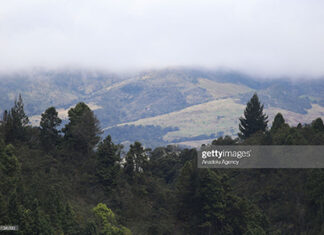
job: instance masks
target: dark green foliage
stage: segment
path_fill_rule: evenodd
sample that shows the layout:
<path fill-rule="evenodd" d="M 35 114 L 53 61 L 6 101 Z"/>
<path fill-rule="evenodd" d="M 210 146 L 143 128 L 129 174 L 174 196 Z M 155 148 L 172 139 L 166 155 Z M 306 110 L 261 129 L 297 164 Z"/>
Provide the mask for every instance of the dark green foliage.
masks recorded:
<path fill-rule="evenodd" d="M 232 139 L 232 137 L 227 135 L 228 136 L 222 137 L 222 136 L 212 141 L 212 145 L 232 145 L 236 144 L 238 140 L 236 139 Z"/>
<path fill-rule="evenodd" d="M 240 122 L 239 127 L 240 132 L 239 134 L 240 138 L 245 139 L 249 137 L 253 134 L 259 131 L 265 131 L 267 127 L 268 118 L 263 112 L 263 105 L 261 105 L 258 97 L 255 93 L 247 104 L 247 106 L 244 112 L 244 117 L 239 118 Z"/>
<path fill-rule="evenodd" d="M 54 107 L 47 109 L 42 117 L 41 128 L 20 125 L 24 138 L 16 137 L 5 144 L 5 130 L 6 122 L 2 121 L 0 127 L 0 224 L 18 224 L 20 229 L 18 234 L 131 234 L 155 234 L 159 235 L 176 234 L 242 234 L 246 235 L 259 234 L 322 234 L 324 211 L 323 183 L 324 175 L 322 170 L 309 170 L 261 169 L 257 170 L 197 169 L 197 151 L 193 149 L 180 149 L 174 146 L 161 147 L 153 150 L 145 149 L 139 141 L 131 145 L 129 151 L 124 155 L 122 146 L 114 144 L 109 135 L 95 147 L 99 140 L 99 126 L 92 112 L 86 104 L 80 103 L 69 111 L 69 121 L 64 130 L 65 137 L 61 138 L 57 129 L 60 122 Z M 248 144 L 324 144 L 323 124 L 320 118 L 309 124 L 290 127 L 284 122 L 284 118 L 277 115 L 271 130 L 261 129 L 240 140 L 225 136 L 212 142 L 217 145 Z M 50 139 L 52 151 L 45 147 L 42 140 Z M 8 112 L 4 120 L 8 119 Z"/>
<path fill-rule="evenodd" d="M 20 165 L 17 158 L 14 154 L 14 146 L 10 145 L 5 146 L 3 142 L 2 143 L 0 139 L 0 196 L 0 209 L 1 207 L 0 216 L 0 224 L 7 223 L 10 221 L 17 220 L 19 219 L 18 207 L 16 201 L 16 185 L 19 180 L 20 176 Z"/>
<path fill-rule="evenodd" d="M 98 120 L 95 116 L 93 112 L 85 103 L 80 102 L 75 107 L 70 109 L 68 112 L 69 119 L 69 123 L 64 127 L 63 131 L 65 135 L 64 137 L 69 145 L 74 149 L 79 151 L 83 153 L 89 153 L 95 146 L 99 142 L 100 138 L 101 131 Z"/>
<path fill-rule="evenodd" d="M 312 125 L 313 129 L 314 129 L 319 132 L 324 131 L 324 127 L 323 120 L 320 118 L 318 118 L 312 122 Z"/>
<path fill-rule="evenodd" d="M 31 226 L 31 229 L 32 233 L 37 234 L 43 233 L 46 234 L 52 234 L 53 232 L 46 218 L 42 213 L 40 209 L 38 200 L 36 199 L 34 199 L 33 203 L 32 201 L 31 212 L 31 216 L 33 219 Z"/>
<path fill-rule="evenodd" d="M 148 157 L 146 151 L 141 144 L 142 143 L 136 142 L 132 145 L 130 145 L 130 148 L 126 156 L 125 173 L 129 175 L 129 176 L 133 176 L 135 174 L 143 172 L 146 168 L 148 161 Z"/>
<path fill-rule="evenodd" d="M 11 186 L 13 186 L 18 182 L 20 173 L 20 165 L 18 161 L 18 160 L 14 154 L 14 146 L 10 145 L 5 146 L 4 144 L 0 142 L 0 179 L 1 177 L 0 186 L 0 190 L 2 194 L 5 194 L 10 195 L 10 194 L 15 188 Z"/>
<path fill-rule="evenodd" d="M 61 124 L 62 120 L 58 117 L 58 113 L 55 108 L 56 107 L 49 107 L 41 116 L 40 126 L 41 132 L 41 140 L 42 144 L 46 150 L 48 150 L 53 149 L 56 145 L 58 141 L 59 137 L 59 132 L 56 128 Z"/>
<path fill-rule="evenodd" d="M 97 158 L 96 171 L 101 183 L 106 187 L 109 189 L 109 187 L 117 185 L 116 184 L 116 180 L 118 175 L 120 171 L 120 162 L 121 158 L 120 157 L 122 146 L 118 145 L 116 145 L 111 141 L 111 137 L 108 135 L 103 141 L 99 143 L 97 151 Z"/>
<path fill-rule="evenodd" d="M 97 232 L 97 228 L 95 222 L 93 221 L 89 221 L 86 225 L 86 226 L 83 232 L 86 235 L 94 235 L 98 234 Z"/>
<path fill-rule="evenodd" d="M 75 219 L 75 217 L 74 212 L 69 203 L 67 203 L 65 208 L 64 211 L 62 222 L 62 228 L 64 232 L 64 234 L 75 234 L 77 235 L 79 230 L 77 222 Z"/>
<path fill-rule="evenodd" d="M 269 145 L 273 144 L 273 141 L 271 133 L 268 131 L 265 132 L 259 131 L 255 133 L 248 138 L 243 141 L 245 142 L 241 142 L 241 144 L 246 145 Z"/>
<path fill-rule="evenodd" d="M 285 124 L 285 119 L 283 117 L 281 113 L 279 113 L 275 116 L 271 129 L 271 131 L 274 131 L 283 127 L 286 123 Z"/>
<path fill-rule="evenodd" d="M 24 140 L 25 138 L 25 128 L 29 122 L 28 118 L 25 113 L 24 108 L 24 104 L 21 95 L 19 95 L 18 100 L 16 99 L 14 103 L 14 105 L 9 112 L 5 111 L 3 117 L 3 123 L 5 134 L 5 139 L 7 143 L 19 140 Z"/>
<path fill-rule="evenodd" d="M 187 162 L 181 171 L 177 184 L 178 212 L 178 217 L 183 223 L 183 229 L 185 234 L 242 234 L 256 228 L 265 233 L 267 226 L 267 221 L 265 217 L 257 207 L 251 203 L 233 194 L 231 188 L 227 183 L 226 175 L 223 175 L 211 169 L 197 169 L 193 162 Z"/>
<path fill-rule="evenodd" d="M 324 173 L 323 169 L 317 169 L 315 170 L 311 170 L 308 172 L 307 179 L 306 190 L 307 201 L 309 204 L 310 208 L 307 215 L 306 220 L 306 222 L 310 224 L 310 229 L 313 234 L 317 234 L 315 233 L 321 234 L 324 232 L 323 228 L 324 224 L 324 188 Z"/>
<path fill-rule="evenodd" d="M 151 174 L 159 178 L 163 179 L 166 183 L 170 184 L 174 182 L 183 164 L 180 153 L 182 152 L 178 149 L 174 148 L 174 150 L 171 146 L 165 147 L 167 148 L 162 147 L 156 148 L 151 154 L 149 164 L 149 168 L 151 172 Z"/>
<path fill-rule="evenodd" d="M 269 131 L 264 132 L 260 131 L 252 135 L 244 140 L 243 144 L 258 145 L 272 144 L 275 145 L 319 145 L 324 144 L 324 130 L 321 129 L 321 119 L 319 118 L 313 121 L 311 125 L 306 125 L 302 126 L 300 123 L 297 127 L 289 127 L 289 125 L 285 123 L 283 118 L 277 115 L 272 128 L 269 133 Z"/>

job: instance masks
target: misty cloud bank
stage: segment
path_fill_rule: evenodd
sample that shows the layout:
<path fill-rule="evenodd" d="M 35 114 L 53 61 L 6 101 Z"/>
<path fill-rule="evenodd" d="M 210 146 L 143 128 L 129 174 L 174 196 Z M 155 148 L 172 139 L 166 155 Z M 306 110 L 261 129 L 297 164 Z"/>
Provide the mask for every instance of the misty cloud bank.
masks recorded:
<path fill-rule="evenodd" d="M 0 71 L 12 71 L 37 67 L 52 69 L 67 67 L 115 70 L 144 69 L 172 66 L 202 66 L 208 68 L 228 68 L 265 76 L 324 76 L 324 26 L 323 1 L 279 0 L 262 1 L 252 0 L 245 1 L 235 0 L 199 0 L 192 1 L 170 0 L 111 0 L 107 1 L 91 0 L 12 0 L 2 2 L 0 10 Z"/>

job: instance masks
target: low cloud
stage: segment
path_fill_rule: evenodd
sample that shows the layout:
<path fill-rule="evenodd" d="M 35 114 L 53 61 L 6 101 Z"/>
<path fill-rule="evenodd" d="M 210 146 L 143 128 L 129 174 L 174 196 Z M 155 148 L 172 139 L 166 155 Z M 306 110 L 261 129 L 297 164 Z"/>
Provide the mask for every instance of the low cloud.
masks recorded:
<path fill-rule="evenodd" d="M 157 68 L 169 66 L 201 66 L 209 68 L 228 68 L 262 76 L 302 76 L 315 77 L 324 75 L 324 26 L 323 1 L 279 0 L 260 1 L 254 0 L 241 1 L 237 0 L 202 0 L 198 1 L 166 0 L 87 0 L 10 0 L 2 3 L 0 10 L 0 71 L 12 71 L 37 67 L 52 69 L 67 67 L 112 70 L 123 70 Z"/>

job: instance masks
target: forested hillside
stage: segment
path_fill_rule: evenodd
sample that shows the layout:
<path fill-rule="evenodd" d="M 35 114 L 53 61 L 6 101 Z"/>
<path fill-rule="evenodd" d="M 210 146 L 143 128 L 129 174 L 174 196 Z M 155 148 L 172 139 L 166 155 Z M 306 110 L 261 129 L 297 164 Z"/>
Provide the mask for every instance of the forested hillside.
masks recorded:
<path fill-rule="evenodd" d="M 11 234 L 179 234 L 312 234 L 324 234 L 324 197 L 324 171 L 320 169 L 231 169 L 197 169 L 197 149 L 180 149 L 171 145 L 154 149 L 144 148 L 140 142 L 134 142 L 126 153 L 120 144 L 114 143 L 110 136 L 101 139 L 102 130 L 99 122 L 94 113 L 86 103 L 80 102 L 68 110 L 68 121 L 63 124 L 55 107 L 50 107 L 43 111 L 39 127 L 29 125 L 29 118 L 25 113 L 23 100 L 20 96 L 9 110 L 3 112 L 0 128 L 0 225 L 19 225 L 19 230 Z M 268 123 L 258 99 L 254 97 L 247 106 L 244 116 L 239 121 L 241 134 L 239 140 L 225 135 L 214 140 L 211 144 L 218 145 L 252 144 L 257 145 L 324 145 L 324 127 L 322 119 L 318 118 L 308 124 L 288 125 L 282 114 L 277 114 L 273 123 Z M 264 118 L 252 129 L 244 124 L 254 119 L 249 110 L 257 110 L 256 114 Z"/>

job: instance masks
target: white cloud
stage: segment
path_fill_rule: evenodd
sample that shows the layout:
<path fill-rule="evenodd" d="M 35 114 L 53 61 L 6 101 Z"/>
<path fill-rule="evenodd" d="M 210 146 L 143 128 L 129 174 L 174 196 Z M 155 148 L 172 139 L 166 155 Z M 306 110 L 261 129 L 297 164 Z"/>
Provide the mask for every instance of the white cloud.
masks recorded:
<path fill-rule="evenodd" d="M 193 1 L 171 0 L 57 0 L 11 0 L 2 3 L 0 10 L 0 70 L 28 69 L 34 67 L 56 68 L 69 66 L 113 70 L 173 66 L 202 66 L 214 68 L 221 67 L 236 69 L 265 76 L 277 76 L 281 75 L 298 76 L 302 75 L 315 76 L 324 76 L 323 56 L 324 52 L 324 13 L 324 2 L 313 0 L 306 1 L 298 0 L 249 0 L 245 1 L 235 0 L 197 0 Z"/>

